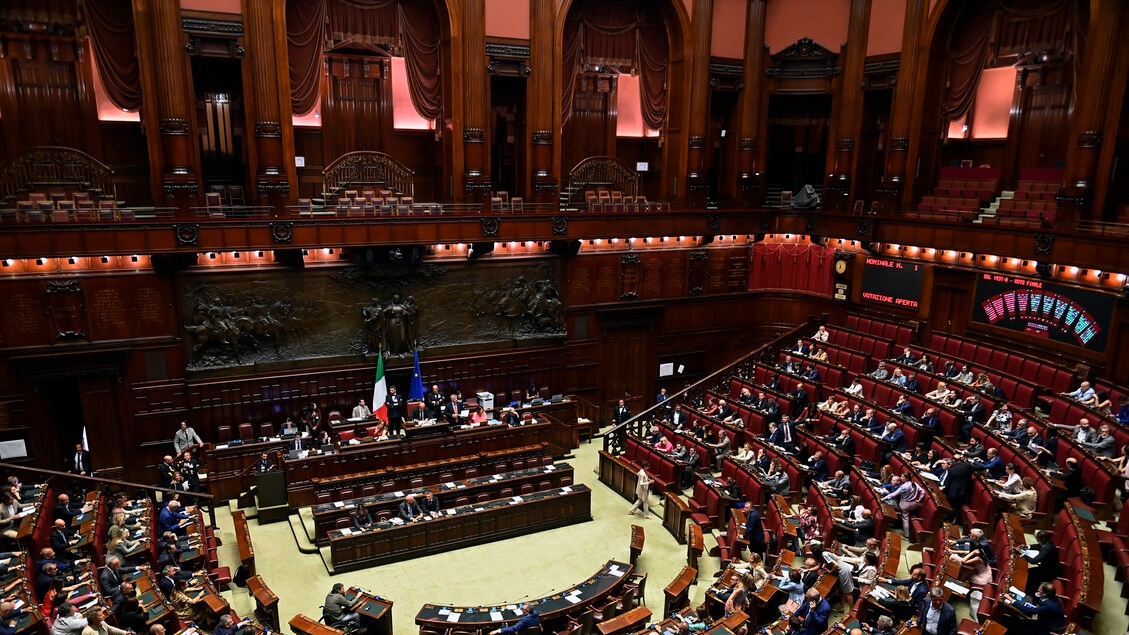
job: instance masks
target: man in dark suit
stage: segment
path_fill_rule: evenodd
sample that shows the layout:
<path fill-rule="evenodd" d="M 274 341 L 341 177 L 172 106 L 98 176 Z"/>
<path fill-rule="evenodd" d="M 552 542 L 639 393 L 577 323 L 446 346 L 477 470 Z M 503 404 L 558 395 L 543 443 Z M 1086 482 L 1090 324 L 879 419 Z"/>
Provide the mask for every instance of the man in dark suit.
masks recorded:
<path fill-rule="evenodd" d="M 425 492 L 423 500 L 418 503 L 420 507 L 425 513 L 438 514 L 440 511 L 440 504 L 438 496 L 437 498 L 430 490 Z"/>
<path fill-rule="evenodd" d="M 1002 477 L 1005 471 L 1005 465 L 1002 459 L 999 457 L 997 448 L 987 448 L 984 461 L 973 461 L 970 464 L 974 471 L 986 471 L 991 478 L 998 478 Z"/>
<path fill-rule="evenodd" d="M 843 455 L 848 456 L 853 456 L 854 452 L 854 442 L 850 434 L 850 429 L 845 426 L 835 436 L 827 441 L 828 445 L 833 448 L 840 450 Z"/>
<path fill-rule="evenodd" d="M 795 386 L 795 390 L 791 395 L 793 401 L 792 418 L 801 418 L 804 412 L 807 408 L 810 402 L 808 394 L 802 383 L 797 382 Z"/>
<path fill-rule="evenodd" d="M 956 461 L 948 468 L 943 490 L 952 508 L 953 518 L 960 518 L 960 507 L 968 501 L 972 490 L 973 468 L 969 463 L 962 461 Z"/>
<path fill-rule="evenodd" d="M 307 445 L 305 440 L 300 437 L 295 437 L 288 442 L 288 451 L 302 451 L 307 449 Z"/>
<path fill-rule="evenodd" d="M 779 376 L 774 373 L 769 376 L 767 380 L 763 385 L 766 388 L 770 390 L 780 390 L 780 385 Z"/>
<path fill-rule="evenodd" d="M 1053 533 L 1046 530 L 1041 530 L 1036 533 L 1036 545 L 1025 550 L 1013 548 L 1013 553 L 1021 557 L 1029 563 L 1028 572 L 1026 593 L 1033 594 L 1043 582 L 1052 582 L 1060 576 L 1062 568 L 1058 547 L 1053 543 Z M 1036 550 L 1035 556 L 1027 555 L 1026 550 Z"/>
<path fill-rule="evenodd" d="M 963 415 L 963 420 L 960 429 L 960 441 L 967 442 L 971 436 L 971 432 L 975 424 L 985 424 L 987 417 L 987 413 L 980 400 L 978 395 L 969 395 L 959 409 Z"/>
<path fill-rule="evenodd" d="M 451 394 L 448 402 L 443 407 L 442 413 L 447 422 L 453 425 L 460 425 L 464 422 L 461 413 L 461 408 L 456 394 Z"/>
<path fill-rule="evenodd" d="M 176 467 L 173 463 L 173 457 L 170 455 L 165 455 L 162 462 L 158 467 L 161 488 L 172 489 L 173 487 L 173 473 L 176 472 Z"/>
<path fill-rule="evenodd" d="M 917 378 L 917 374 L 912 372 L 907 375 L 905 386 L 904 386 L 906 390 L 916 393 L 922 393 L 922 388 Z"/>
<path fill-rule="evenodd" d="M 1035 626 L 1028 632 L 1038 635 L 1047 635 L 1063 631 L 1066 624 L 1065 614 L 1060 600 L 1055 589 L 1053 582 L 1043 582 L 1039 587 L 1032 602 L 1020 602 L 1010 593 L 1004 594 L 1003 599 L 1021 611 L 1036 618 Z"/>
<path fill-rule="evenodd" d="M 63 520 L 67 529 L 72 526 L 74 518 L 90 511 L 91 507 L 80 502 L 72 502 L 68 494 L 59 494 L 56 500 L 56 504 L 53 511 L 53 520 Z"/>
<path fill-rule="evenodd" d="M 138 567 L 122 567 L 120 558 L 116 556 L 110 556 L 106 561 L 106 565 L 99 575 L 99 583 L 104 597 L 112 597 L 119 592 L 119 590 L 123 583 L 124 579 L 122 574 L 125 572 L 137 571 Z"/>
<path fill-rule="evenodd" d="M 431 419 L 439 419 L 442 415 L 445 400 L 437 384 L 433 384 L 430 391 L 426 395 L 424 400 L 425 408 L 425 417 Z"/>
<path fill-rule="evenodd" d="M 753 501 L 749 500 L 744 507 L 747 513 L 742 539 L 748 543 L 750 551 L 759 555 L 763 558 L 766 549 L 766 545 L 764 541 L 764 530 L 761 515 L 754 505 Z"/>
<path fill-rule="evenodd" d="M 864 546 L 869 538 L 872 538 L 874 533 L 874 523 L 872 511 L 864 508 L 861 512 L 861 517 L 857 520 L 849 519 L 839 522 L 844 527 L 853 530 L 853 538 L 855 546 Z"/>
<path fill-rule="evenodd" d="M 389 393 L 386 397 L 386 412 L 389 436 L 400 436 L 402 429 L 405 402 L 403 396 L 398 394 L 396 386 L 389 386 Z"/>
<path fill-rule="evenodd" d="M 82 443 L 77 443 L 75 447 L 75 452 L 70 458 L 68 462 L 69 467 L 68 472 L 85 476 L 90 476 L 92 471 L 89 451 L 85 450 Z"/>
<path fill-rule="evenodd" d="M 79 557 L 69 550 L 72 543 L 71 533 L 68 529 L 66 522 L 62 518 L 55 520 L 49 539 L 50 545 L 58 558 L 73 563 Z"/>
<path fill-rule="evenodd" d="M 737 414 L 724 398 L 719 401 L 717 410 L 715 413 L 715 417 L 723 421 L 724 421 L 733 417 Z"/>
<path fill-rule="evenodd" d="M 624 399 L 620 399 L 613 411 L 613 422 L 616 426 L 626 421 L 631 417 L 631 412 Z"/>
<path fill-rule="evenodd" d="M 805 379 L 815 382 L 821 382 L 821 376 L 817 368 L 811 364 L 807 364 L 804 371 L 801 376 Z"/>
<path fill-rule="evenodd" d="M 877 431 L 882 429 L 882 423 L 878 418 L 874 409 L 866 409 L 863 418 L 858 423 L 862 428 L 868 431 Z"/>
<path fill-rule="evenodd" d="M 918 440 L 927 445 L 931 445 L 934 439 L 938 436 L 944 435 L 937 409 L 934 407 L 928 407 L 918 421 L 918 427 L 922 430 Z"/>
<path fill-rule="evenodd" d="M 940 585 L 929 590 L 929 602 L 923 606 L 917 620 L 911 626 L 920 628 L 922 635 L 956 635 L 957 629 L 957 621 L 954 608 L 943 600 L 944 592 Z"/>
<path fill-rule="evenodd" d="M 811 588 L 805 593 L 806 601 L 795 611 L 794 615 L 803 619 L 803 626 L 798 635 L 822 635 L 827 629 L 831 608 L 829 603 L 821 597 L 818 590 Z"/>
<path fill-rule="evenodd" d="M 688 420 L 686 412 L 682 408 L 682 404 L 675 404 L 672 416 L 672 424 L 675 429 L 680 429 L 686 425 Z"/>
<path fill-rule="evenodd" d="M 408 495 L 403 502 L 399 505 L 398 516 L 406 522 L 413 522 L 421 519 L 423 515 L 423 510 L 416 501 L 414 495 Z"/>
<path fill-rule="evenodd" d="M 273 471 L 275 468 L 274 462 L 270 460 L 268 453 L 265 452 L 261 454 L 260 458 L 256 463 L 254 467 L 254 472 L 257 474 L 262 474 Z"/>

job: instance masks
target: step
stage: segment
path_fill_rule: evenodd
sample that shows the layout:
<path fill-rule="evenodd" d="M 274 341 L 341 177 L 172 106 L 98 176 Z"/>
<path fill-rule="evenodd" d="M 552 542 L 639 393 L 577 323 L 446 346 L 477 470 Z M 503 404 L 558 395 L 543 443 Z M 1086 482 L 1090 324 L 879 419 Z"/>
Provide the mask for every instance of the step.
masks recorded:
<path fill-rule="evenodd" d="M 308 535 L 306 529 L 303 525 L 303 521 L 301 517 L 301 513 L 297 514 L 291 514 L 288 518 L 288 522 L 300 553 L 307 554 L 312 554 L 318 552 L 318 548 L 312 541 Z"/>

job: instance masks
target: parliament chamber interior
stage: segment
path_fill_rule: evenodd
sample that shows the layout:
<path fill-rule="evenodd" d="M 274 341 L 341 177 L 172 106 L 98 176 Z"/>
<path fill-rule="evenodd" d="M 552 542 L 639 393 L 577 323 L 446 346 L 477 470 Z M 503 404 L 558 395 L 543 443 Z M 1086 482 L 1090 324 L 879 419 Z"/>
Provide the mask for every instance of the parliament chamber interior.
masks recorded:
<path fill-rule="evenodd" d="M 688 634 L 975 635 L 1129 633 L 1129 347 L 1129 153 L 1129 46 L 1129 3 L 1113 0 L 6 0 L 0 3 L 0 437 L 0 635 L 262 635 Z"/>

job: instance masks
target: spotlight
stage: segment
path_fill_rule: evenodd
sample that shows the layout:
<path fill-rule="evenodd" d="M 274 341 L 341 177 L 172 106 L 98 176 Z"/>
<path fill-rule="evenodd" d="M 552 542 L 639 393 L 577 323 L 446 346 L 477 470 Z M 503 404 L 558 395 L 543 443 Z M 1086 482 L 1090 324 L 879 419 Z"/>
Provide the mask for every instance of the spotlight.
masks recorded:
<path fill-rule="evenodd" d="M 139 261 L 139 257 L 136 255 L 132 255 L 131 257 L 131 261 L 136 263 L 137 262 Z"/>
<path fill-rule="evenodd" d="M 101 262 L 104 264 L 108 264 L 109 262 L 109 257 L 107 256 L 102 256 L 101 258 Z"/>
<path fill-rule="evenodd" d="M 232 253 L 233 257 L 233 258 L 237 259 L 240 258 L 240 253 L 237 251 Z"/>
<path fill-rule="evenodd" d="M 76 264 L 77 262 L 76 258 L 72 256 L 68 258 L 68 263 L 72 265 Z"/>
<path fill-rule="evenodd" d="M 46 264 L 46 262 L 44 258 L 37 258 L 36 260 L 36 264 L 41 266 Z"/>

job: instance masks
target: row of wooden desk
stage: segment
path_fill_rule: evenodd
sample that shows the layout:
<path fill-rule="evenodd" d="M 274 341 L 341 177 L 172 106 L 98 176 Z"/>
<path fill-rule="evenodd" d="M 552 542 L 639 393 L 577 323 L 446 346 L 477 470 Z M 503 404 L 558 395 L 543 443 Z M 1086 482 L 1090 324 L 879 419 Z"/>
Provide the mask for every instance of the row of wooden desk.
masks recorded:
<path fill-rule="evenodd" d="M 365 507 L 376 522 L 381 516 L 390 517 L 396 516 L 399 503 L 409 494 L 421 499 L 425 492 L 432 492 L 444 507 L 453 507 L 458 498 L 467 498 L 473 501 L 480 496 L 487 496 L 491 499 L 501 498 L 501 491 L 509 489 L 518 494 L 524 484 L 537 489 L 548 482 L 550 488 L 571 485 L 574 475 L 573 467 L 566 463 L 543 466 L 433 485 L 382 493 L 352 500 L 321 504 L 313 507 L 315 527 L 315 540 L 319 545 L 327 543 L 330 532 L 340 528 L 339 523 L 349 520 L 352 513 L 359 505 Z"/>
<path fill-rule="evenodd" d="M 313 505 L 312 479 L 346 475 L 371 470 L 375 467 L 395 467 L 548 442 L 552 456 L 564 456 L 578 445 L 577 420 L 578 404 L 573 400 L 530 408 L 540 423 L 514 427 L 493 425 L 451 430 L 446 434 L 363 442 L 355 445 L 341 444 L 336 453 L 312 454 L 303 459 L 286 460 L 282 467 L 286 471 L 291 508 Z M 264 452 L 272 455 L 285 453 L 289 440 L 275 437 L 251 442 L 220 444 L 209 449 L 203 457 L 208 466 L 206 481 L 210 492 L 222 500 L 233 498 L 251 483 L 247 471 Z"/>
<path fill-rule="evenodd" d="M 375 524 L 371 529 L 359 532 L 350 529 L 333 531 L 329 534 L 330 556 L 335 573 L 385 564 L 543 530 L 591 520 L 591 490 L 582 483 L 572 486 L 523 496 L 448 509 L 433 519 L 396 525 L 390 522 Z"/>

